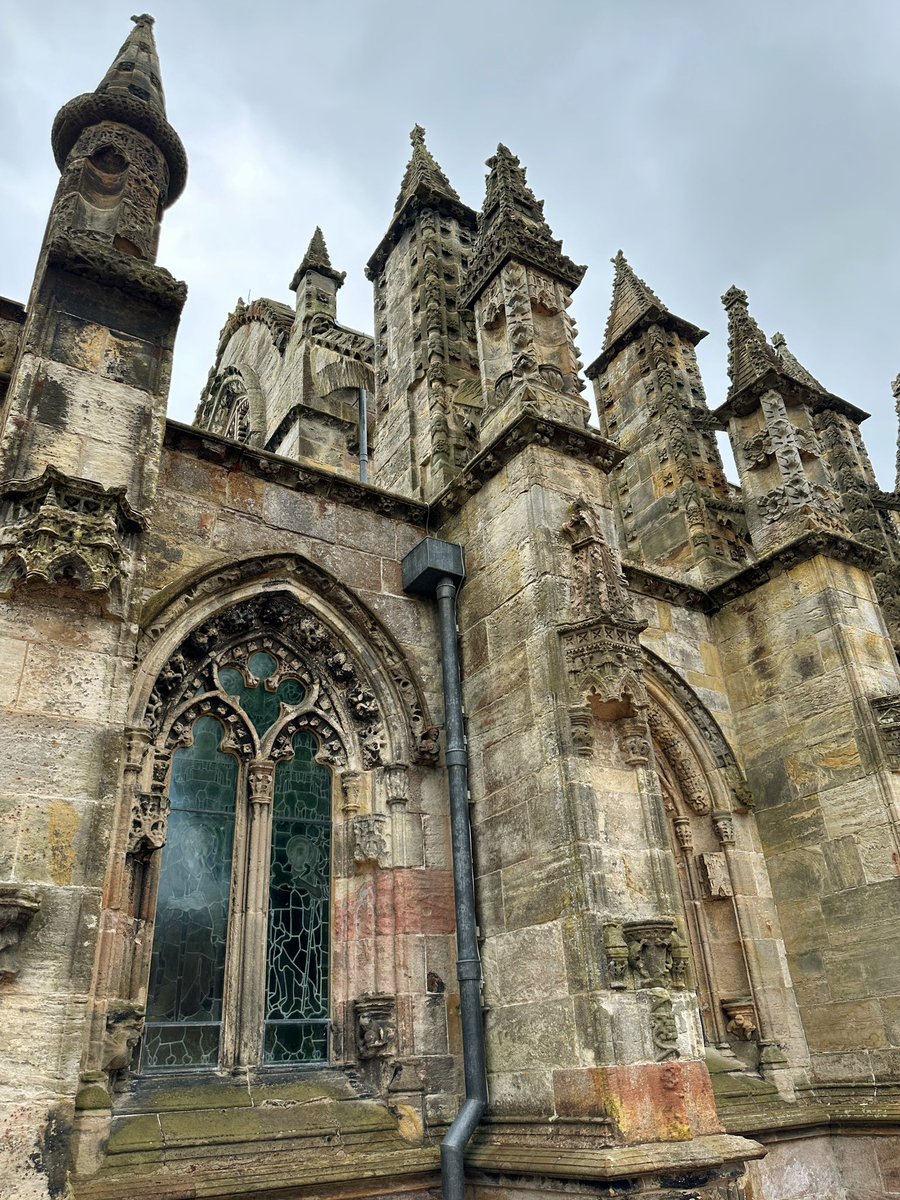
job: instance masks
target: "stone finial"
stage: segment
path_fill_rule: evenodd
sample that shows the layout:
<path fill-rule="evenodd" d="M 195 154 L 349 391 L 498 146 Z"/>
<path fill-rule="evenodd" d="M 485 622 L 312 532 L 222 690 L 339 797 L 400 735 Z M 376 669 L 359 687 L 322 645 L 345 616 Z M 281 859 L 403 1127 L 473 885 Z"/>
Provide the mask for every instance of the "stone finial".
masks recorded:
<path fill-rule="evenodd" d="M 148 13 L 130 17 L 134 25 L 106 73 L 94 92 L 78 96 L 61 108 L 54 122 L 51 138 L 56 163 L 62 171 L 70 152 L 84 130 L 107 121 L 129 126 L 155 143 L 165 158 L 169 169 L 169 185 L 165 200 L 166 208 L 183 192 L 187 173 L 186 153 L 179 137 L 167 120 L 165 98 L 161 78 L 160 64 L 153 31 L 154 19 Z"/>
<path fill-rule="evenodd" d="M 458 202 L 460 197 L 450 183 L 446 175 L 429 150 L 425 141 L 425 129 L 416 123 L 410 134 L 412 153 L 403 178 L 394 211 L 398 212 L 408 200 L 423 190 L 444 195 Z"/>
<path fill-rule="evenodd" d="M 731 384 L 730 395 L 735 395 L 772 371 L 783 371 L 782 364 L 775 350 L 767 341 L 764 333 L 749 312 L 747 293 L 733 285 L 721 298 L 728 314 L 729 330 L 729 358 L 728 367 Z"/>
<path fill-rule="evenodd" d="M 668 309 L 647 284 L 635 272 L 620 249 L 611 261 L 615 267 L 612 301 L 606 328 L 603 349 L 607 350 L 640 319 L 655 312 L 661 315 L 667 313 Z"/>
<path fill-rule="evenodd" d="M 479 219 L 477 237 L 468 273 L 461 290 L 461 303 L 470 307 L 497 271 L 510 259 L 529 264 L 566 284 L 573 291 L 580 283 L 587 268 L 576 264 L 562 252 L 562 242 L 554 237 L 543 213 L 543 202 L 536 199 L 526 180 L 526 173 L 517 157 L 501 142 L 496 152 L 486 163 L 489 169 L 484 202 Z"/>
<path fill-rule="evenodd" d="M 296 291 L 304 275 L 311 270 L 332 280 L 338 289 L 342 285 L 346 277 L 346 272 L 338 272 L 333 268 L 321 228 L 317 226 L 313 234 L 305 254 L 295 273 L 290 285 L 291 291 Z"/>
<path fill-rule="evenodd" d="M 786 373 L 799 383 L 811 389 L 824 392 L 824 388 L 796 358 L 789 349 L 784 334 L 777 332 L 771 337 L 771 342 L 781 362 Z"/>

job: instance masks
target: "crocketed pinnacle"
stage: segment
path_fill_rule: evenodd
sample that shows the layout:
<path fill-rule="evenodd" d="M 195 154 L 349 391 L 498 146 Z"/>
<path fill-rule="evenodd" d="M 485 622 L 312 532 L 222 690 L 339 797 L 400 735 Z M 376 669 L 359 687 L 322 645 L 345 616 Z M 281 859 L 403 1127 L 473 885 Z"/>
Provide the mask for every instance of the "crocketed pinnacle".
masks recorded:
<path fill-rule="evenodd" d="M 314 271 L 333 280 L 337 287 L 341 286 L 346 276 L 346 272 L 338 272 L 333 268 L 321 228 L 317 226 L 313 234 L 306 252 L 291 281 L 290 289 L 296 291 L 303 276 L 309 271 Z"/>
<path fill-rule="evenodd" d="M 425 129 L 417 123 L 409 135 L 412 145 L 412 154 L 406 169 L 394 210 L 396 214 L 413 197 L 423 192 L 442 195 L 459 202 L 460 198 L 425 143 Z"/>
<path fill-rule="evenodd" d="M 519 160 L 505 145 L 499 144 L 495 155 L 487 160 L 488 172 L 484 204 L 479 217 L 477 237 L 468 274 L 463 286 L 462 303 L 469 307 L 503 263 L 512 259 L 527 263 L 566 283 L 573 289 L 581 282 L 586 268 L 578 265 L 562 253 L 562 242 L 554 238 L 543 213 L 543 202 L 536 199 L 526 181 L 526 173 Z"/>
<path fill-rule="evenodd" d="M 762 330 L 749 313 L 747 293 L 733 285 L 722 297 L 728 316 L 729 328 L 729 354 L 728 367 L 731 384 L 730 394 L 734 396 L 772 371 L 785 373 L 781 360 L 773 347 L 768 343 Z"/>
<path fill-rule="evenodd" d="M 808 388 L 819 391 L 826 391 L 823 387 L 797 359 L 789 349 L 784 335 L 777 331 L 772 337 L 771 341 L 786 373 L 797 382 Z"/>
<path fill-rule="evenodd" d="M 153 18 L 147 14 L 132 17 L 134 26 L 96 90 L 77 97 L 62 107 L 55 120 L 51 137 L 56 162 L 62 171 L 68 155 L 84 128 L 107 121 L 127 125 L 150 138 L 164 155 L 169 168 L 170 178 L 166 204 L 172 204 L 184 188 L 187 164 L 184 148 L 177 134 L 168 122 L 158 56 L 153 31 Z"/>
<path fill-rule="evenodd" d="M 664 314 L 669 310 L 644 281 L 636 274 L 620 249 L 611 261 L 615 267 L 612 301 L 604 339 L 604 350 L 608 349 L 642 318 L 652 313 Z"/>

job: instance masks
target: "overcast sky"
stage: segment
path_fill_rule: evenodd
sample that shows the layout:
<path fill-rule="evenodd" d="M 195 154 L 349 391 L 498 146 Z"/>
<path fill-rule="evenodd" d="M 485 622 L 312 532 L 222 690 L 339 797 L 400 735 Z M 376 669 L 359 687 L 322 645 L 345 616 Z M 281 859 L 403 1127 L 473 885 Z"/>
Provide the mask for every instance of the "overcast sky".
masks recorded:
<path fill-rule="evenodd" d="M 827 388 L 874 414 L 864 428 L 882 487 L 893 487 L 895 427 L 890 381 L 900 370 L 900 146 L 900 4 L 891 0 L 601 0 L 331 0 L 155 0 L 152 10 L 170 119 L 186 145 L 190 166 L 187 191 L 164 221 L 159 260 L 190 288 L 176 350 L 169 415 L 190 421 L 213 357 L 219 330 L 238 295 L 293 300 L 287 286 L 316 224 L 322 225 L 334 264 L 349 274 L 339 297 L 339 320 L 371 331 L 371 292 L 362 268 L 387 226 L 409 152 L 408 131 L 416 121 L 426 126 L 428 145 L 465 201 L 477 209 L 483 197 L 484 161 L 501 140 L 520 156 L 555 234 L 573 259 L 590 267 L 573 305 L 586 363 L 599 353 L 609 304 L 613 255 L 619 247 L 673 311 L 711 332 L 698 351 L 711 407 L 723 402 L 726 386 L 726 326 L 720 296 L 732 282 L 748 290 L 752 311 L 769 335 L 780 329 L 794 353 Z M 131 0 L 0 0 L 0 129 L 0 293 L 25 301 L 57 176 L 48 142 L 53 116 L 66 99 L 96 87 L 130 28 Z"/>

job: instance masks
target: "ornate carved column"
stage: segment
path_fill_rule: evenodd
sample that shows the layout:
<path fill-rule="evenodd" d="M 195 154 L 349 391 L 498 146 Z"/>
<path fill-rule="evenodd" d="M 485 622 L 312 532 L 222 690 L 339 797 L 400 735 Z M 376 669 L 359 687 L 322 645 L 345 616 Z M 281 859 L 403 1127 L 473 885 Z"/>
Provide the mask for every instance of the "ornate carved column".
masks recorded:
<path fill-rule="evenodd" d="M 240 1029 L 236 1061 L 242 1064 L 262 1062 L 262 1037 L 265 988 L 268 900 L 268 865 L 272 834 L 272 810 L 276 764 L 272 761 L 253 761 L 248 766 L 249 801 L 248 863 L 244 912 L 243 919 L 245 926 L 241 931 L 237 914 L 233 915 L 231 936 L 243 949 L 243 960 L 241 964 L 243 1003 L 239 1021 L 225 1022 Z"/>

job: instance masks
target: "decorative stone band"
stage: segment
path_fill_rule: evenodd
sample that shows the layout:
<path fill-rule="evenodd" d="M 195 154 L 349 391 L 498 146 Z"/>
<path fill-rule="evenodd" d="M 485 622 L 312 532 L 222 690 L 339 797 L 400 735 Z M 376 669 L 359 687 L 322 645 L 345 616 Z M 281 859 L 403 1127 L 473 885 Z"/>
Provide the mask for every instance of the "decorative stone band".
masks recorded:
<path fill-rule="evenodd" d="M 361 995 L 353 1002 L 356 1019 L 356 1035 L 359 1058 L 363 1060 L 386 1057 L 396 1051 L 397 1032 L 396 1003 L 394 996 L 382 993 Z"/>
<path fill-rule="evenodd" d="M 73 580 L 86 592 L 105 593 L 123 573 L 137 537 L 146 527 L 146 519 L 127 504 L 124 488 L 107 489 L 91 481 L 68 476 L 48 465 L 40 477 L 27 481 L 11 481 L 0 492 L 0 590 L 5 591 L 19 581 L 35 579 L 50 583 L 60 579 Z"/>
<path fill-rule="evenodd" d="M 729 602 L 753 591 L 771 579 L 819 555 L 824 555 L 866 570 L 874 569 L 883 559 L 882 552 L 842 534 L 826 530 L 809 531 L 773 550 L 708 590 L 695 587 L 633 563 L 623 562 L 623 572 L 633 591 L 679 606 L 707 613 L 717 612 Z"/>
<path fill-rule="evenodd" d="M 16 978 L 20 970 L 17 954 L 26 928 L 39 909 L 40 905 L 39 894 L 35 889 L 22 887 L 14 884 L 0 884 L 0 982 L 10 982 Z"/>
<path fill-rule="evenodd" d="M 70 232 L 56 235 L 48 244 L 48 263 L 72 274 L 112 286 L 127 294 L 177 312 L 183 308 L 187 295 L 187 287 L 163 268 L 119 251 L 112 246 L 86 234 Z"/>

